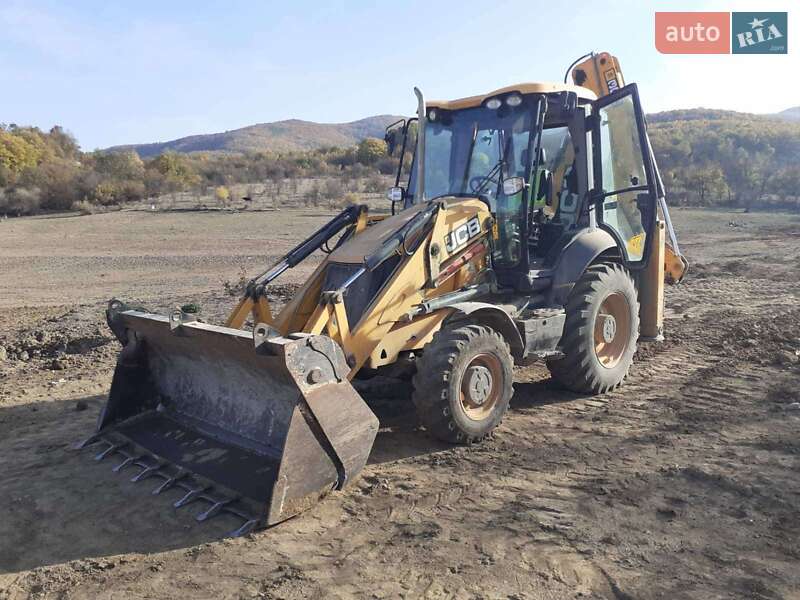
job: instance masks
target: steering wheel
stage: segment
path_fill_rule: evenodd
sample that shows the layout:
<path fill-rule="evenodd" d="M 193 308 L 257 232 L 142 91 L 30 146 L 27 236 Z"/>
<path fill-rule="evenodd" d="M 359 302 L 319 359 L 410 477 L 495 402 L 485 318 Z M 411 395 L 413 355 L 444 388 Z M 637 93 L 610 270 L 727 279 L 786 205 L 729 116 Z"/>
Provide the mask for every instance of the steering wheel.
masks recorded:
<path fill-rule="evenodd" d="M 498 180 L 487 175 L 481 175 L 472 177 L 469 181 L 469 186 L 472 192 L 476 194 L 479 189 L 486 187 L 485 183 L 489 182 L 498 185 Z"/>

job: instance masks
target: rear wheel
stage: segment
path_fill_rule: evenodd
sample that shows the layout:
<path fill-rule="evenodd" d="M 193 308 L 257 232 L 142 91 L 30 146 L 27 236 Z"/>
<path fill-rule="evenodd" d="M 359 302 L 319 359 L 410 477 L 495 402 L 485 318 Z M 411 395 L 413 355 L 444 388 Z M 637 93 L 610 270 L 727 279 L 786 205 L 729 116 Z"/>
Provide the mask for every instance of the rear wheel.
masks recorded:
<path fill-rule="evenodd" d="M 508 345 L 500 334 L 488 327 L 475 325 L 466 325 L 455 329 L 439 331 L 425 348 L 418 361 L 414 384 L 413 400 L 422 423 L 431 434 L 440 439 L 455 443 L 471 443 L 483 438 L 499 424 L 508 407 L 513 391 L 513 360 Z"/>
<path fill-rule="evenodd" d="M 634 283 L 628 271 L 619 264 L 598 264 L 590 267 L 575 285 L 567 302 L 565 327 L 560 346 L 565 355 L 563 359 L 548 362 L 548 367 L 553 377 L 563 385 L 573 391 L 597 394 L 609 391 L 619 386 L 627 375 L 633 361 L 639 330 L 639 302 Z"/>

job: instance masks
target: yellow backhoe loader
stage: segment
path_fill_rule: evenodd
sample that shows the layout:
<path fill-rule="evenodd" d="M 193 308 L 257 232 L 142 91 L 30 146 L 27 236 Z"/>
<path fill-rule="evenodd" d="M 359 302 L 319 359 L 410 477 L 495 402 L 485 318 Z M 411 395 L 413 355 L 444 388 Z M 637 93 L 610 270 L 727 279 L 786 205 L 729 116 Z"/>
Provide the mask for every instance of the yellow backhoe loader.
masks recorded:
<path fill-rule="evenodd" d="M 370 215 L 363 205 L 345 209 L 249 285 L 224 327 L 208 324 L 178 310 L 165 317 L 112 300 L 107 311 L 108 324 L 123 346 L 96 433 L 80 445 L 93 448 L 97 459 L 116 458 L 114 470 L 157 483 L 154 493 L 180 491 L 175 507 L 202 501 L 201 521 L 222 513 L 242 519 L 235 535 L 280 522 L 350 482 L 367 463 L 379 422 L 349 381 L 384 370 L 413 381 L 413 398 L 421 423 L 432 436 L 454 443 L 477 443 L 500 423 L 512 397 L 512 367 L 543 359 L 560 384 L 583 393 L 603 393 L 618 387 L 627 376 L 638 342 L 662 340 L 664 282 L 678 282 L 687 270 L 673 233 L 635 84 L 625 85 L 617 59 L 604 53 L 584 56 L 567 70 L 573 84 L 525 83 L 458 100 L 425 102 L 419 89 L 417 116 L 388 127 L 385 141 L 400 165 L 391 195 L 392 216 Z M 321 249 L 328 254 L 279 314 L 271 313 L 266 289 L 278 276 Z M 250 317 L 255 325 L 243 330 Z"/>

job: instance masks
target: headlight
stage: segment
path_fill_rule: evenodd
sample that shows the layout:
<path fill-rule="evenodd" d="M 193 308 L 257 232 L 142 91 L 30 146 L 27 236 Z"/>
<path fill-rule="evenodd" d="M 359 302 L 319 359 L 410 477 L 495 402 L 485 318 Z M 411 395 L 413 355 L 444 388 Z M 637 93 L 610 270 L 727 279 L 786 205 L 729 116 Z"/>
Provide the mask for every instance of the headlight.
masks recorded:
<path fill-rule="evenodd" d="M 486 101 L 486 107 L 492 110 L 495 110 L 501 107 L 502 103 L 500 99 L 498 98 L 492 98 Z"/>
<path fill-rule="evenodd" d="M 522 102 L 522 96 L 519 94 L 512 94 L 507 97 L 505 101 L 508 106 L 513 107 L 519 106 Z"/>

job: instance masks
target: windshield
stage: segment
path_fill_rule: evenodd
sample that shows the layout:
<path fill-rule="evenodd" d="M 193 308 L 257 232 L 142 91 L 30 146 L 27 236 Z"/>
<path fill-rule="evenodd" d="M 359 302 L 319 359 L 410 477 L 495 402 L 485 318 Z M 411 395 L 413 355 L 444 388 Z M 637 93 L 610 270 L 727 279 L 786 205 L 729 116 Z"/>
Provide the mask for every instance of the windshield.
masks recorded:
<path fill-rule="evenodd" d="M 531 125 L 531 109 L 524 103 L 514 109 L 504 105 L 496 110 L 480 107 L 454 111 L 446 111 L 435 108 L 430 110 L 426 127 L 425 176 L 425 196 L 427 200 L 446 195 L 473 195 L 480 193 L 493 202 L 501 191 L 499 187 L 501 171 L 503 177 L 524 176 L 524 171 Z M 413 194 L 416 190 L 416 164 L 412 170 L 408 188 L 409 198 L 414 202 Z"/>
<path fill-rule="evenodd" d="M 494 261 L 508 267 L 518 263 L 522 252 L 521 229 L 524 220 L 522 192 L 506 197 L 502 189 L 502 179 L 518 176 L 528 179 L 528 153 L 535 102 L 532 97 L 525 97 L 520 106 L 510 107 L 505 103 L 498 109 L 490 109 L 484 106 L 454 111 L 447 111 L 436 108 L 429 109 L 426 126 L 424 188 L 426 201 L 447 195 L 466 196 L 481 196 L 488 200 L 497 220 L 498 236 Z M 409 180 L 407 203 L 415 203 L 417 165 L 415 163 Z"/>

